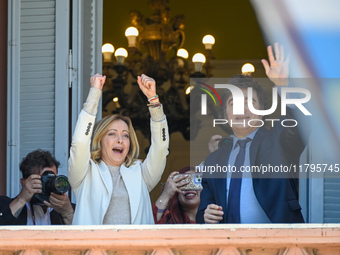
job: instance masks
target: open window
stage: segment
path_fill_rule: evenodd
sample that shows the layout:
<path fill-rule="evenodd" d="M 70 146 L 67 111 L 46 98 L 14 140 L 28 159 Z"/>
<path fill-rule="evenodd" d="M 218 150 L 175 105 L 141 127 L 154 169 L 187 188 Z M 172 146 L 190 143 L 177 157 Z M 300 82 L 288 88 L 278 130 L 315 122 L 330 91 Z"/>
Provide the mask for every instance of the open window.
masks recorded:
<path fill-rule="evenodd" d="M 30 152 L 38 148 L 50 151 L 61 163 L 59 174 L 67 174 L 67 163 L 69 152 L 70 137 L 84 100 L 84 96 L 88 93 L 90 76 L 101 71 L 101 54 L 100 50 L 102 25 L 101 21 L 102 5 L 102 0 L 44 0 L 40 1 L 26 0 L 8 1 L 8 74 L 7 151 L 7 195 L 13 197 L 20 192 L 20 176 L 19 165 L 21 160 Z"/>

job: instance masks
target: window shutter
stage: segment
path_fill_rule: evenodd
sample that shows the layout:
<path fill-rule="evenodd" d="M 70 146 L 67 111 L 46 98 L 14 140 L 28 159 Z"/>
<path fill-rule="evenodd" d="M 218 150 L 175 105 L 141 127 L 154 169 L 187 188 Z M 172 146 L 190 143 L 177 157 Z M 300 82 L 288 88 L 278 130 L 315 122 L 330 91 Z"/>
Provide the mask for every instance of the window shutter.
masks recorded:
<path fill-rule="evenodd" d="M 322 223 L 339 223 L 340 221 L 340 178 L 325 178 L 324 181 L 324 222 Z"/>
<path fill-rule="evenodd" d="M 72 84 L 72 133 L 79 114 L 87 97 L 90 86 L 89 82 L 90 76 L 96 73 L 102 73 L 102 55 L 101 51 L 102 39 L 102 0 L 73 0 L 72 27 L 73 27 L 72 42 L 72 61 L 73 65 Z M 101 104 L 100 102 L 98 111 L 97 118 L 101 119 Z"/>
<path fill-rule="evenodd" d="M 38 148 L 50 151 L 62 163 L 59 172 L 64 173 L 67 169 L 68 133 L 64 131 L 68 129 L 68 86 L 67 82 L 68 54 L 69 0 L 15 0 L 9 2 L 9 21 L 8 76 L 8 115 L 7 186 L 7 195 L 16 196 L 20 190 L 19 180 L 20 176 L 19 165 L 22 159 L 30 152 Z"/>

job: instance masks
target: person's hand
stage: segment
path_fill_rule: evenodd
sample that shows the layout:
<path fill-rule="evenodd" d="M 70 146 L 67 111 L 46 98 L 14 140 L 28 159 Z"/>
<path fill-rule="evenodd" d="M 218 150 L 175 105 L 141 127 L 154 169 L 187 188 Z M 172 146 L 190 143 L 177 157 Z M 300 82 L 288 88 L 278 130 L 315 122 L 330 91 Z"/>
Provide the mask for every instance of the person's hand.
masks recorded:
<path fill-rule="evenodd" d="M 284 53 L 284 49 L 282 45 L 280 47 L 278 43 L 275 43 L 274 46 L 275 57 L 273 51 L 272 46 L 268 46 L 267 49 L 269 62 L 269 64 L 267 60 L 263 59 L 261 61 L 265 69 L 266 74 L 271 81 L 277 86 L 287 86 L 289 82 L 288 80 L 289 74 L 289 57 L 285 57 Z"/>
<path fill-rule="evenodd" d="M 142 75 L 137 77 L 137 81 L 139 86 L 141 90 L 148 99 L 155 96 L 156 94 L 156 83 L 154 79 L 143 74 Z"/>
<path fill-rule="evenodd" d="M 34 194 L 43 192 L 42 191 L 42 186 L 41 177 L 40 175 L 32 174 L 27 179 L 21 178 L 20 182 L 22 187 L 21 191 L 18 195 L 9 205 L 11 211 L 13 216 L 17 218 L 21 212 L 23 208 L 27 202 L 31 201 L 32 198 Z"/>
<path fill-rule="evenodd" d="M 62 195 L 58 194 L 52 192 L 50 196 L 49 197 L 49 202 L 45 201 L 44 202 L 45 205 L 52 208 L 61 215 L 65 224 L 72 224 L 73 217 L 74 213 L 74 211 L 68 196 L 66 193 L 60 194 Z"/>
<path fill-rule="evenodd" d="M 52 192 L 50 196 L 49 197 L 49 202 L 45 201 L 44 202 L 45 205 L 52 208 L 56 211 L 63 216 L 65 216 L 73 213 L 73 209 L 70 201 L 69 198 L 66 193 L 61 194 L 57 194 Z"/>
<path fill-rule="evenodd" d="M 17 197 L 19 199 L 23 200 L 25 203 L 30 201 L 35 193 L 42 193 L 42 187 L 41 176 L 36 174 L 32 174 L 26 179 L 21 179 L 22 190 L 21 191 Z"/>
<path fill-rule="evenodd" d="M 165 184 L 164 189 L 162 195 L 166 196 L 169 199 L 171 199 L 176 192 L 182 193 L 182 190 L 181 192 L 180 187 L 184 186 L 190 182 L 188 181 L 186 181 L 182 183 L 180 182 L 184 179 L 187 178 L 188 175 L 182 175 L 174 179 L 174 176 L 178 174 L 180 172 L 176 171 L 173 171 L 169 176 Z"/>
<path fill-rule="evenodd" d="M 221 135 L 215 135 L 211 137 L 208 143 L 208 147 L 210 152 L 211 153 L 217 150 L 218 148 L 219 141 L 223 138 L 222 137 Z"/>
<path fill-rule="evenodd" d="M 157 198 L 156 205 L 157 207 L 162 209 L 167 207 L 170 199 L 174 196 L 176 192 L 183 193 L 185 191 L 181 191 L 180 188 L 181 187 L 189 183 L 188 181 L 181 183 L 181 181 L 187 177 L 187 175 L 183 175 L 173 179 L 175 175 L 176 175 L 180 172 L 174 171 L 169 176 L 166 182 L 162 193 L 158 200 Z"/>
<path fill-rule="evenodd" d="M 100 89 L 101 91 L 104 85 L 106 80 L 106 76 L 105 75 L 103 76 L 98 73 L 96 74 L 90 78 L 90 83 L 91 87 L 94 87 Z"/>
<path fill-rule="evenodd" d="M 224 214 L 222 207 L 215 204 L 209 204 L 205 210 L 204 213 L 204 219 L 205 223 L 211 224 L 215 224 L 219 222 L 219 221 L 223 219 L 222 215 Z"/>

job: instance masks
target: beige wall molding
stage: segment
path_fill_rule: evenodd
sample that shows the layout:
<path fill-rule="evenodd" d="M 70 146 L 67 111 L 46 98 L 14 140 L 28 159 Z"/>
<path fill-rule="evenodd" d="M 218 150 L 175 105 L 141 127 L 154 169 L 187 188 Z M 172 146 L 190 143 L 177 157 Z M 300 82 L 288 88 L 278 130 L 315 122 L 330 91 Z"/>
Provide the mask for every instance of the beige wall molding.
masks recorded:
<path fill-rule="evenodd" d="M 159 249 L 152 251 L 151 255 L 175 255 L 175 253 L 170 249 Z"/>
<path fill-rule="evenodd" d="M 103 250 L 91 249 L 93 250 L 89 250 L 85 251 L 83 255 L 107 255 L 107 252 Z"/>
<path fill-rule="evenodd" d="M 18 255 L 43 255 L 43 253 L 42 253 L 38 250 L 31 249 L 27 250 L 24 250 L 19 252 Z"/>
<path fill-rule="evenodd" d="M 240 251 L 237 248 L 233 247 L 229 247 L 225 248 L 219 249 L 217 253 L 215 254 L 218 255 L 242 255 Z"/>
<path fill-rule="evenodd" d="M 313 255 L 313 253 L 311 253 L 306 249 L 298 247 L 288 247 L 281 253 L 279 254 L 282 255 Z"/>

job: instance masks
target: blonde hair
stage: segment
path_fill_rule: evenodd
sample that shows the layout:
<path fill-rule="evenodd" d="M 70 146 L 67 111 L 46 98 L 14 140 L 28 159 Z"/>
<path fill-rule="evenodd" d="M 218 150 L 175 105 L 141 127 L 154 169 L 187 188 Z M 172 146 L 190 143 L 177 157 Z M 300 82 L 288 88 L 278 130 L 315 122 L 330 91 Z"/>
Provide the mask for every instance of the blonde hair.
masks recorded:
<path fill-rule="evenodd" d="M 134 129 L 132 125 L 131 118 L 117 114 L 107 116 L 96 123 L 94 127 L 94 131 L 92 136 L 91 149 L 91 159 L 97 163 L 100 163 L 101 159 L 101 151 L 102 153 L 101 142 L 102 138 L 105 136 L 108 130 L 111 123 L 116 120 L 122 120 L 127 124 L 129 133 L 130 147 L 128 153 L 126 157 L 125 164 L 128 167 L 138 158 L 139 154 L 139 146 L 136 134 Z"/>

